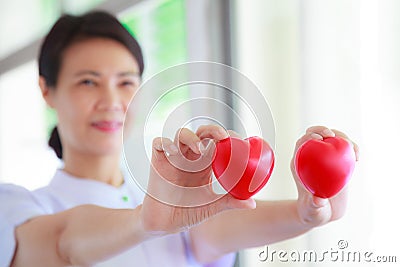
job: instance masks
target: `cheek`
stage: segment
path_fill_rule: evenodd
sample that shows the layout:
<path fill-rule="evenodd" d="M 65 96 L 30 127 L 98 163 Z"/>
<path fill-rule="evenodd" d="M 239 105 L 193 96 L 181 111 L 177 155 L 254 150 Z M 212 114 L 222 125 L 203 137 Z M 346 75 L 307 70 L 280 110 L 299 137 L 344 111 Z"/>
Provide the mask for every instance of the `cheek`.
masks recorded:
<path fill-rule="evenodd" d="M 69 142 L 67 143 L 74 142 L 80 138 L 83 127 L 83 123 L 81 121 L 81 116 L 71 108 L 66 108 L 64 109 L 59 109 L 58 112 L 58 127 L 60 128 L 60 132 L 64 141 Z"/>
<path fill-rule="evenodd" d="M 123 96 L 124 98 L 124 107 L 125 119 L 124 124 L 125 122 L 125 126 L 124 128 L 130 129 L 134 123 L 135 119 L 135 116 L 137 109 L 135 105 L 131 104 L 131 101 L 134 95 L 135 91 L 134 92 L 130 92 Z"/>
<path fill-rule="evenodd" d="M 132 128 L 134 124 L 135 118 L 134 113 L 135 113 L 132 108 L 129 108 L 126 113 L 124 124 L 124 130 L 123 128 L 124 133 L 124 137 L 128 136 L 131 132 Z"/>
<path fill-rule="evenodd" d="M 91 103 L 87 103 L 84 98 L 76 98 L 64 97 L 61 101 L 57 103 L 56 109 L 59 119 L 59 123 L 62 124 L 68 125 L 68 127 L 79 127 L 85 119 L 87 113 Z"/>

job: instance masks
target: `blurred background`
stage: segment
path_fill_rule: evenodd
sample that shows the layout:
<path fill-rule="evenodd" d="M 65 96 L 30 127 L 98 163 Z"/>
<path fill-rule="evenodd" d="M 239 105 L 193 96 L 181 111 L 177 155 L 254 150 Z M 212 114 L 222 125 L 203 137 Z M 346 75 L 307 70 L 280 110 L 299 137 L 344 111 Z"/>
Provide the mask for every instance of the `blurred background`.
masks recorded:
<path fill-rule="evenodd" d="M 343 219 L 312 231 L 300 237 L 268 246 L 269 251 L 301 252 L 311 250 L 319 252 L 371 252 L 373 256 L 397 256 L 397 264 L 400 260 L 399 247 L 400 230 L 399 201 L 400 176 L 398 166 L 400 146 L 400 1 L 392 0 L 137 0 L 0 0 L 0 181 L 19 184 L 31 189 L 46 185 L 60 162 L 46 145 L 49 132 L 56 122 L 55 114 L 44 105 L 38 86 L 36 59 L 41 40 L 61 13 L 79 14 L 92 9 L 104 9 L 116 14 L 126 27 L 137 37 L 144 51 L 146 64 L 145 79 L 170 66 L 194 60 L 214 61 L 233 66 L 251 79 L 260 89 L 269 103 L 275 122 L 275 142 L 276 166 L 269 183 L 256 197 L 262 199 L 279 199 L 296 198 L 296 189 L 289 170 L 289 164 L 296 141 L 310 125 L 323 125 L 343 131 L 359 144 L 361 153 L 350 186 L 350 197 L 348 211 Z M 266 247 L 240 251 L 236 266 L 330 266 L 347 265 L 342 262 L 326 260 L 318 263 L 314 261 L 282 262 L 276 256 L 260 262 L 259 255 Z M 346 250 L 339 250 L 338 243 L 341 239 L 349 243 Z M 348 266 L 364 266 L 366 262 L 350 262 Z M 370 262 L 367 266 L 381 266 L 378 262 Z M 396 263 L 388 263 L 384 266 L 395 266 Z M 168 104 L 173 105 L 174 98 Z M 246 95 L 246 88 L 241 92 Z"/>

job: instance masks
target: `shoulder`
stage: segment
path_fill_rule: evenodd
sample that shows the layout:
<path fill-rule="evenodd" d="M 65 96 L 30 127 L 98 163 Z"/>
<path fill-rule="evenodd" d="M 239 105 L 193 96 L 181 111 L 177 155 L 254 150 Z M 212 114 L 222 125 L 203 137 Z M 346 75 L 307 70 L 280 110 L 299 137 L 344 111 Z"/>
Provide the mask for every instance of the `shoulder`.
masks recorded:
<path fill-rule="evenodd" d="M 27 200 L 31 199 L 32 197 L 32 192 L 25 188 L 24 187 L 12 184 L 0 184 L 0 205 L 7 204 L 19 203 L 23 203 Z"/>
<path fill-rule="evenodd" d="M 44 212 L 40 205 L 36 202 L 33 196 L 32 192 L 23 187 L 11 184 L 0 184 L 0 226 L 2 220 L 6 220 L 10 222 L 14 222 L 18 224 L 34 216 L 42 215 Z"/>
<path fill-rule="evenodd" d="M 44 214 L 44 212 L 39 205 L 34 199 L 31 192 L 25 188 L 20 186 L 9 184 L 0 184 L 0 249 L 2 256 L 0 259 L 0 266 L 5 266 L 9 264 L 12 258 L 16 244 L 14 234 L 15 228 L 30 219 Z"/>

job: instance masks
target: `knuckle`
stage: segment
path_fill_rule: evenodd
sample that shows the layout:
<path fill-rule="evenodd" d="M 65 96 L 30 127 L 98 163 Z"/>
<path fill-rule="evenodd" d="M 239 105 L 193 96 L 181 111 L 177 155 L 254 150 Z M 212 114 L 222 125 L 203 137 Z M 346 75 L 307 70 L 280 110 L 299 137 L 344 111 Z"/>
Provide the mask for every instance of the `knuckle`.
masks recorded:
<path fill-rule="evenodd" d="M 161 139 L 161 137 L 157 137 L 153 139 L 152 144 L 155 145 L 160 143 Z"/>
<path fill-rule="evenodd" d="M 322 130 L 328 129 L 327 127 L 319 125 L 315 126 L 313 126 L 309 127 L 306 131 L 306 133 L 317 132 L 324 131 Z"/>

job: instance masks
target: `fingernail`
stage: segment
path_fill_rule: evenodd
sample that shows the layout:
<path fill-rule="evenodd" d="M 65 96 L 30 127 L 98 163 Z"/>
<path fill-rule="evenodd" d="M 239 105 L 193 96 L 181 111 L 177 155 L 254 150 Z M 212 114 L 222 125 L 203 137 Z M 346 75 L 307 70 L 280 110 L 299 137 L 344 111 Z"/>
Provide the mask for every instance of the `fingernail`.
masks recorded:
<path fill-rule="evenodd" d="M 156 144 L 154 147 L 155 150 L 159 151 L 163 151 L 163 148 L 161 144 Z"/>
<path fill-rule="evenodd" d="M 176 155 L 178 152 L 179 151 L 177 147 L 175 146 L 177 145 L 172 144 L 170 146 L 169 144 L 167 151 L 166 149 L 167 156 L 174 155 Z"/>
<path fill-rule="evenodd" d="M 219 130 L 218 128 L 218 133 L 223 137 L 227 137 L 228 135 L 227 131 L 225 129 L 221 128 Z"/>
<path fill-rule="evenodd" d="M 319 208 L 324 206 L 328 204 L 329 200 L 325 198 L 314 197 L 313 199 L 313 203 L 314 207 Z"/>
<path fill-rule="evenodd" d="M 335 135 L 335 134 L 332 130 L 328 129 L 324 129 L 326 130 L 323 130 L 323 134 L 327 136 L 331 136 L 334 137 Z"/>
<path fill-rule="evenodd" d="M 201 142 L 200 141 L 198 142 L 194 143 L 196 144 L 191 144 L 190 147 L 193 152 L 197 154 L 201 154 L 200 147 Z"/>
<path fill-rule="evenodd" d="M 320 135 L 315 133 L 312 133 L 310 136 L 312 137 L 310 138 L 322 140 L 324 138 Z"/>

